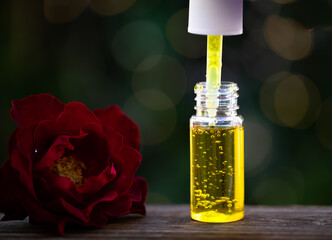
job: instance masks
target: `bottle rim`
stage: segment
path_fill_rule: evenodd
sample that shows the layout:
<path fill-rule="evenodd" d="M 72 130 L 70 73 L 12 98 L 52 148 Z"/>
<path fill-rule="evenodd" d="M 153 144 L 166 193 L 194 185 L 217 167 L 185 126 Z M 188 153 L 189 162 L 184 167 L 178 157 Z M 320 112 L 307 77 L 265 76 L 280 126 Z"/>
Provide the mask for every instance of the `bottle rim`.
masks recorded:
<path fill-rule="evenodd" d="M 213 89 L 209 89 L 211 93 L 215 92 L 222 95 L 226 95 L 228 94 L 237 92 L 239 89 L 238 85 L 236 83 L 228 81 L 221 81 L 221 84 L 216 87 L 218 88 Z M 205 82 L 200 82 L 196 84 L 194 89 L 195 93 L 207 93 L 207 83 Z"/>
<path fill-rule="evenodd" d="M 237 84 L 233 82 L 226 81 L 222 81 L 220 85 L 219 85 L 214 89 L 207 89 L 207 82 L 200 82 L 196 84 L 195 89 L 196 96 L 195 98 L 196 104 L 195 108 L 198 115 L 206 116 L 225 115 L 236 115 L 236 110 L 240 108 L 237 104 L 238 93 L 237 92 L 239 89 Z"/>

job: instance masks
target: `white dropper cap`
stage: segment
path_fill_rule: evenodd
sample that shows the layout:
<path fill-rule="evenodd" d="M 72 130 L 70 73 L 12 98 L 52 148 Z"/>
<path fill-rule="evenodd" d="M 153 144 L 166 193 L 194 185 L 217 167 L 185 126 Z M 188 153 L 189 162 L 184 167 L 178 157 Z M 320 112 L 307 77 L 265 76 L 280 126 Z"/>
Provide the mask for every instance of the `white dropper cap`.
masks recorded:
<path fill-rule="evenodd" d="M 243 20 L 243 0 L 190 0 L 189 7 L 189 21 L 188 32 L 195 34 L 204 35 L 237 35 L 242 34 L 243 30 L 242 24 Z"/>

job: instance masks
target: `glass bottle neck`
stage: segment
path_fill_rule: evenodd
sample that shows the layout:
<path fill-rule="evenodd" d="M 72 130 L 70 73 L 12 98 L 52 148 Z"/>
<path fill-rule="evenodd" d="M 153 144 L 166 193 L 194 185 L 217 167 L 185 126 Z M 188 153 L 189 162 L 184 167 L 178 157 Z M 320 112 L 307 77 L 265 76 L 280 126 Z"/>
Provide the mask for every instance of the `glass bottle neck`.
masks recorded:
<path fill-rule="evenodd" d="M 196 98 L 195 97 L 196 104 L 195 108 L 196 112 L 196 116 L 209 117 L 233 116 L 237 116 L 237 110 L 239 107 L 237 104 L 238 93 L 237 92 L 239 88 L 236 83 L 230 82 L 223 82 L 215 89 L 211 89 L 207 90 L 206 82 L 201 82 L 196 84 L 195 88 Z"/>

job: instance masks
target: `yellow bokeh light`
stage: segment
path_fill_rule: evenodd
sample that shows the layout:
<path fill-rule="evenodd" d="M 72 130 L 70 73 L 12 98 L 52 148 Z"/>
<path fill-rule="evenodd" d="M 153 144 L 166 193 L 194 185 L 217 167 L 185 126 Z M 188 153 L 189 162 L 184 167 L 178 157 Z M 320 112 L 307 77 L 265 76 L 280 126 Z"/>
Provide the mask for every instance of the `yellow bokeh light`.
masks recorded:
<path fill-rule="evenodd" d="M 173 107 L 167 109 L 163 111 L 155 111 L 140 102 L 135 95 L 127 100 L 125 104 L 123 109 L 125 113 L 135 121 L 139 125 L 141 143 L 144 145 L 157 145 L 167 140 L 171 136 L 176 125 L 177 120 L 177 116 L 176 109 Z"/>
<path fill-rule="evenodd" d="M 279 82 L 283 79 L 290 75 L 289 74 L 288 72 L 279 72 L 266 80 L 263 85 L 260 92 L 260 103 L 262 110 L 267 118 L 271 121 L 279 125 L 285 126 L 284 125 L 281 121 L 280 121 L 276 112 L 275 107 L 274 101 L 275 91 Z"/>
<path fill-rule="evenodd" d="M 153 110 L 159 110 L 157 111 L 169 109 L 174 106 L 173 102 L 168 96 L 161 92 L 156 90 L 150 89 L 146 89 L 148 90 L 144 90 L 136 92 L 135 91 L 135 95 L 140 102 L 149 108 Z"/>
<path fill-rule="evenodd" d="M 279 16 L 275 15 L 269 15 L 264 24 L 264 32 L 265 38 L 270 48 L 276 53 L 282 57 L 289 60 L 298 60 L 304 58 L 310 54 L 313 46 L 313 33 L 304 29 L 299 23 L 294 20 L 287 18 L 283 18 Z"/>
<path fill-rule="evenodd" d="M 144 90 L 155 90 L 159 91 L 164 94 L 171 99 L 172 102 L 177 103 L 181 100 L 187 89 L 187 77 L 186 72 L 181 63 L 175 59 L 165 55 L 156 55 L 146 59 L 138 66 L 134 72 L 132 79 L 132 86 L 135 93 Z"/>
<path fill-rule="evenodd" d="M 137 0 L 90 0 L 90 7 L 96 12 L 102 15 L 115 15 L 121 13 L 125 11 L 133 5 L 136 1 Z"/>
<path fill-rule="evenodd" d="M 168 41 L 175 51 L 184 56 L 190 58 L 197 58 L 202 57 L 206 55 L 206 38 L 202 36 L 190 34 L 187 30 L 188 22 L 188 7 L 175 13 L 168 21 L 166 25 L 166 32 Z"/>
<path fill-rule="evenodd" d="M 302 75 L 297 75 L 298 77 L 302 79 L 302 80 L 305 85 L 308 92 L 308 98 L 309 100 L 307 110 L 305 115 L 301 122 L 296 125 L 296 128 L 300 129 L 304 129 L 309 127 L 313 124 L 314 124 L 318 117 L 321 109 L 321 102 L 322 102 L 319 90 L 317 86 L 316 86 L 314 82 Z"/>
<path fill-rule="evenodd" d="M 53 23 L 59 24 L 64 23 L 71 21 L 80 15 L 85 9 L 88 5 L 89 0 L 73 0 L 69 1 L 65 0 L 45 0 L 43 8 L 45 17 L 47 20 Z"/>
<path fill-rule="evenodd" d="M 306 113 L 308 105 L 308 93 L 305 85 L 302 80 L 295 75 L 291 75 L 286 78 L 282 80 L 278 85 L 275 92 L 275 106 L 277 114 L 280 120 L 287 126 L 294 127 L 302 120 Z"/>
<path fill-rule="evenodd" d="M 321 100 L 319 91 L 315 84 L 309 79 L 301 75 L 296 75 L 286 72 L 281 72 L 270 77 L 264 84 L 261 89 L 260 96 L 260 102 L 262 110 L 268 119 L 277 124 L 283 126 L 294 127 L 300 129 L 304 129 L 310 127 L 316 120 L 320 110 Z"/>
<path fill-rule="evenodd" d="M 322 105 L 322 110 L 317 121 L 316 130 L 317 136 L 320 141 L 322 145 L 328 149 L 332 150 L 332 98 L 328 98 L 330 99 L 325 100 Z"/>

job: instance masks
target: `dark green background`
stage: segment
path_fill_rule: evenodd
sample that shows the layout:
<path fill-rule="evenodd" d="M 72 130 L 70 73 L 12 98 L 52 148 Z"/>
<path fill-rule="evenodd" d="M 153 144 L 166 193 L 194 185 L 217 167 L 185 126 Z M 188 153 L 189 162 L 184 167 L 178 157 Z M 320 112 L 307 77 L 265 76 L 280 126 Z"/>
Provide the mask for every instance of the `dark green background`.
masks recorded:
<path fill-rule="evenodd" d="M 138 0 L 127 10 L 117 15 L 103 16 L 88 6 L 72 20 L 60 24 L 45 19 L 44 1 L 1 1 L 0 76 L 0 162 L 8 158 L 7 145 L 10 134 L 16 127 L 9 117 L 10 101 L 43 92 L 50 93 L 64 102 L 77 101 L 85 103 L 91 110 L 117 104 L 139 124 L 143 141 L 141 148 L 143 159 L 138 175 L 145 176 L 149 185 L 148 203 L 189 203 L 189 117 L 194 114 L 194 99 L 193 88 L 196 82 L 205 80 L 205 37 L 186 34 L 186 15 L 188 0 Z M 240 88 L 239 113 L 245 118 L 245 162 L 248 167 L 246 173 L 246 204 L 332 204 L 332 128 L 332 81 L 331 77 L 332 55 L 332 1 L 306 1 L 298 0 L 288 4 L 281 4 L 268 0 L 244 1 L 244 35 L 224 38 L 223 69 L 223 80 L 237 82 Z M 310 51 L 305 57 L 292 60 L 284 58 L 271 48 L 265 28 L 270 15 L 296 20 L 297 29 L 306 36 L 303 29 L 310 30 Z M 308 96 L 309 102 L 304 115 L 296 125 L 290 126 L 278 118 L 278 112 L 287 115 L 288 107 L 285 102 L 278 106 L 277 114 L 273 106 L 266 99 L 273 103 L 277 85 L 283 96 L 294 96 L 294 102 L 290 102 L 290 109 L 297 109 L 296 102 L 301 109 L 301 96 Z M 288 85 L 284 80 L 282 89 L 279 85 L 284 75 L 277 75 L 276 83 L 270 78 L 280 72 L 300 74 L 301 81 L 296 80 Z M 145 62 L 151 70 L 148 76 L 140 72 L 145 65 L 140 65 L 143 60 L 154 55 L 164 55 Z M 271 32 L 280 32 L 281 39 L 287 39 L 287 28 L 275 29 Z M 65 13 L 58 10 L 59 18 Z M 283 53 L 287 55 L 290 50 L 286 48 Z M 144 90 L 152 90 L 148 96 Z M 297 39 L 299 45 L 305 40 Z M 139 101 L 137 97 L 144 97 Z"/>

